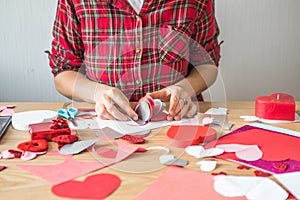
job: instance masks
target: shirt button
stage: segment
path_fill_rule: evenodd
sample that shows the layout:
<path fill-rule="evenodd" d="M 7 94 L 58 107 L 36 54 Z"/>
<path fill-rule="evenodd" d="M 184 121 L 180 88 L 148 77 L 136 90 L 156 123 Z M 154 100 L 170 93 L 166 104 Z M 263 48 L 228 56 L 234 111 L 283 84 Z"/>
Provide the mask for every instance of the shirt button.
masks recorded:
<path fill-rule="evenodd" d="M 142 81 L 141 83 L 141 80 L 137 80 L 134 82 L 138 85 L 141 85 Z"/>

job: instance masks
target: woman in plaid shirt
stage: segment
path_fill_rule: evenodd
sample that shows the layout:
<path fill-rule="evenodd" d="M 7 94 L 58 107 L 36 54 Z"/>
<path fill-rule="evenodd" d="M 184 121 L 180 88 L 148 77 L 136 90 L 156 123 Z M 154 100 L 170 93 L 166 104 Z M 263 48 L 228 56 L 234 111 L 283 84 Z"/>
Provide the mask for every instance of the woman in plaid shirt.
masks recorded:
<path fill-rule="evenodd" d="M 95 110 L 100 118 L 107 119 L 127 120 L 127 115 L 137 121 L 137 115 L 130 106 L 129 100 L 136 101 L 147 94 L 154 98 L 170 101 L 168 120 L 179 120 L 183 117 L 192 117 L 197 111 L 196 104 L 191 100 L 195 97 L 201 98 L 201 92 L 208 88 L 216 79 L 218 62 L 220 58 L 220 46 L 218 42 L 219 29 L 214 14 L 214 0 L 167 0 L 163 1 L 157 0 L 58 0 L 57 12 L 53 28 L 53 34 L 52 49 L 49 58 L 56 87 L 59 92 L 65 96 L 73 99 L 95 103 Z"/>

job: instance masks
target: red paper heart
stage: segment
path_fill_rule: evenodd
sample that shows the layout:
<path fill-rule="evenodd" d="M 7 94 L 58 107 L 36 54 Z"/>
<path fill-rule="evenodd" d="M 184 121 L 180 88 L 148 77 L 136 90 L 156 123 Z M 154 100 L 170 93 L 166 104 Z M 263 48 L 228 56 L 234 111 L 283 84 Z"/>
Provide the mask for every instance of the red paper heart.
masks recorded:
<path fill-rule="evenodd" d="M 287 120 L 294 121 L 295 119 L 295 101 L 293 97 L 293 96 L 287 94 L 281 93 L 274 93 L 276 94 L 272 94 L 269 96 L 261 96 L 256 98 L 255 107 L 255 116 L 259 117 L 260 118 L 274 120 Z"/>
<path fill-rule="evenodd" d="M 112 193 L 118 188 L 121 183 L 121 181 L 119 177 L 115 175 L 111 174 L 97 174 L 87 177 L 83 182 L 81 181 L 72 180 L 56 185 L 54 185 L 51 190 L 56 195 L 62 197 L 71 198 L 94 199 L 103 199 L 110 195 Z"/>
<path fill-rule="evenodd" d="M 183 126 L 177 125 L 173 125 L 168 129 L 167 134 L 167 135 L 172 146 L 175 146 L 180 148 L 184 148 L 191 145 L 197 145 L 202 142 L 209 142 L 215 140 L 217 135 L 216 131 L 212 128 L 204 126 L 192 125 L 187 125 Z"/>

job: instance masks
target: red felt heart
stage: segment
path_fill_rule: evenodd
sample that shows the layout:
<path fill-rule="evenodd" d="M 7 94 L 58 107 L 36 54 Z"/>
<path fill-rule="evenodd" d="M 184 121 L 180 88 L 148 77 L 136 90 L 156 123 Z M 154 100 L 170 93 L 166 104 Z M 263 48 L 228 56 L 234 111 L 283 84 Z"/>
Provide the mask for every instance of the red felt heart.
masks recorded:
<path fill-rule="evenodd" d="M 287 94 L 281 93 L 274 93 L 276 94 L 272 94 L 269 96 L 260 96 L 256 98 L 255 105 L 255 116 L 259 117 L 260 118 L 274 120 L 287 120 L 294 121 L 295 119 L 295 101 L 293 97 L 293 96 Z"/>
<path fill-rule="evenodd" d="M 56 195 L 62 197 L 71 198 L 94 199 L 103 199 L 110 195 L 112 193 L 118 188 L 121 183 L 121 181 L 119 177 L 115 175 L 111 174 L 96 174 L 88 177 L 83 181 L 79 181 L 73 180 L 69 181 L 56 185 L 53 186 L 51 190 Z"/>
<path fill-rule="evenodd" d="M 45 151 L 48 149 L 48 144 L 46 140 L 42 139 L 36 139 L 34 140 L 33 140 L 25 142 L 18 144 L 17 148 L 24 151 L 36 152 L 40 152 Z"/>

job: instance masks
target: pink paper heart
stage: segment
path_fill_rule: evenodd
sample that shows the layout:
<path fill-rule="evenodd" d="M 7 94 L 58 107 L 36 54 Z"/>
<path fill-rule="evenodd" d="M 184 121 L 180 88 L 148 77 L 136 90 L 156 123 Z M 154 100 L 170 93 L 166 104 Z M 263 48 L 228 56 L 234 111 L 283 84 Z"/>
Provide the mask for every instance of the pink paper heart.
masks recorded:
<path fill-rule="evenodd" d="M 1 112 L 1 116 L 12 116 L 14 114 L 14 110 L 12 109 L 5 109 Z"/>
<path fill-rule="evenodd" d="M 73 180 L 69 181 L 56 185 L 53 186 L 51 190 L 54 194 L 61 197 L 70 198 L 93 199 L 101 199 L 105 198 L 115 191 L 119 186 L 121 183 L 121 181 L 119 177 L 115 175 L 111 174 L 96 174 L 88 177 L 83 181 L 79 181 Z"/>
<path fill-rule="evenodd" d="M 106 158 L 110 158 L 111 159 L 116 158 L 117 154 L 117 151 L 110 148 L 102 147 L 104 148 L 101 148 L 97 150 L 96 151 L 98 155 Z"/>
<path fill-rule="evenodd" d="M 237 157 L 243 160 L 249 161 L 253 161 L 261 159 L 263 154 L 260 149 L 255 145 L 256 146 L 252 146 L 248 148 L 246 148 L 242 150 L 240 150 L 235 153 Z"/>
<path fill-rule="evenodd" d="M 7 107 L 7 106 L 0 106 L 0 112 L 8 108 Z"/>
<path fill-rule="evenodd" d="M 215 146 L 222 149 L 226 152 L 235 152 L 235 155 L 240 159 L 248 161 L 254 161 L 259 159 L 262 158 L 263 154 L 262 152 L 257 145 L 250 145 L 232 144 L 223 144 L 221 145 L 220 145 Z"/>
<path fill-rule="evenodd" d="M 22 160 L 26 161 L 34 159 L 37 155 L 36 153 L 32 152 L 25 151 L 20 158 Z"/>
<path fill-rule="evenodd" d="M 2 158 L 8 159 L 13 158 L 14 158 L 14 154 L 10 153 L 8 150 L 4 150 L 6 151 L 1 152 Z"/>

